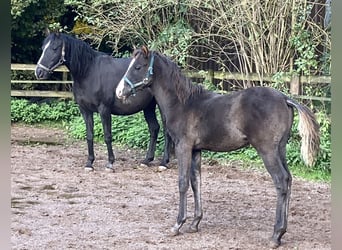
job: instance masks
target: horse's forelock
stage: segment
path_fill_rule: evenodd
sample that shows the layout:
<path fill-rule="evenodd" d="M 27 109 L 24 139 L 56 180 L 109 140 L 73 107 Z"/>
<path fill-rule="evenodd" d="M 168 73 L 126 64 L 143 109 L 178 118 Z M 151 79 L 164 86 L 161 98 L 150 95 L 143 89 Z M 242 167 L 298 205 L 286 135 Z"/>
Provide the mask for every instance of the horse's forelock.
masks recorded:
<path fill-rule="evenodd" d="M 135 49 L 132 55 L 133 55 L 133 58 L 137 58 L 140 54 L 141 55 L 145 58 L 148 58 L 149 52 L 149 51 L 146 46 L 142 46 L 141 48 Z"/>
<path fill-rule="evenodd" d="M 54 33 L 51 33 L 47 36 L 45 38 L 43 42 L 43 44 L 47 44 L 50 40 L 50 42 L 54 42 L 56 40 L 62 40 L 62 42 L 65 38 L 66 37 L 61 34 L 62 33 L 57 33 L 53 32 Z"/>

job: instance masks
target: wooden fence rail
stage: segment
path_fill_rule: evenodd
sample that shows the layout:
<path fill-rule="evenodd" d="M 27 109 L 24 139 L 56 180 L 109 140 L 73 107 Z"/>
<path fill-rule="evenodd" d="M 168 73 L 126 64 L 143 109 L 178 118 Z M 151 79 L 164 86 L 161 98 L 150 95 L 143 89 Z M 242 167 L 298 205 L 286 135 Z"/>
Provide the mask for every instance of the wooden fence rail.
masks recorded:
<path fill-rule="evenodd" d="M 325 101 L 331 101 L 331 97 L 325 97 L 305 96 L 299 95 L 300 84 L 303 83 L 313 84 L 324 83 L 331 84 L 331 76 L 303 76 L 292 78 L 288 76 L 284 76 L 281 80 L 285 82 L 290 82 L 290 92 L 297 98 L 301 99 L 305 99 Z M 260 77 L 257 73 L 252 73 L 247 75 L 241 73 L 205 71 L 184 71 L 186 76 L 192 78 L 201 78 L 206 79 L 212 82 L 216 79 L 221 80 L 230 80 L 253 81 L 260 81 Z M 71 92 L 67 91 L 44 91 L 22 90 L 11 90 L 11 96 L 20 97 L 51 97 L 72 98 L 73 96 Z M 61 66 L 54 70 L 57 72 L 63 72 L 62 80 L 11 80 L 11 83 L 36 84 L 72 84 L 72 80 L 68 80 L 68 76 L 69 72 L 65 66 Z M 35 64 L 11 64 L 11 71 L 34 71 L 36 66 Z M 268 75 L 262 77 L 262 80 L 272 82 L 273 80 L 272 76 L 266 76 Z"/>

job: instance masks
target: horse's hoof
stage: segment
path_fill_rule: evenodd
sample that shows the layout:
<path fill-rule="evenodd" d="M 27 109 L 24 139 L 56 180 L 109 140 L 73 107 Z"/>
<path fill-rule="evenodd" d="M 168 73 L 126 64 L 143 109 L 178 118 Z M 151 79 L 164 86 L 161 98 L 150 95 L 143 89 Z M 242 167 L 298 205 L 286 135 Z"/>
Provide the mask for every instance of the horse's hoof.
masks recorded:
<path fill-rule="evenodd" d="M 275 240 L 271 239 L 270 242 L 270 248 L 275 249 L 279 247 L 281 243 L 280 242 L 279 240 Z"/>
<path fill-rule="evenodd" d="M 173 236 L 177 236 L 179 233 L 179 229 L 175 227 L 172 227 L 170 231 L 170 235 Z"/>
<path fill-rule="evenodd" d="M 146 167 L 150 166 L 150 163 L 154 160 L 152 159 L 144 159 L 146 160 L 142 160 L 140 163 L 141 166 Z"/>
<path fill-rule="evenodd" d="M 145 167 L 143 168 L 148 167 L 150 166 L 146 163 L 142 162 L 140 163 L 140 167 Z"/>
<path fill-rule="evenodd" d="M 108 163 L 105 167 L 105 170 L 108 172 L 114 172 L 114 168 L 112 163 Z"/>
<path fill-rule="evenodd" d="M 163 166 L 159 166 L 158 168 L 158 172 L 162 172 L 168 169 L 166 168 L 168 167 Z"/>
<path fill-rule="evenodd" d="M 106 172 L 114 172 L 114 168 L 112 167 L 110 167 L 106 166 L 105 169 Z"/>
<path fill-rule="evenodd" d="M 191 233 L 197 233 L 198 231 L 198 227 L 191 226 L 188 228 L 188 232 Z"/>
<path fill-rule="evenodd" d="M 94 168 L 89 166 L 85 166 L 87 167 L 84 167 L 84 170 L 88 172 L 90 172 L 94 171 Z"/>

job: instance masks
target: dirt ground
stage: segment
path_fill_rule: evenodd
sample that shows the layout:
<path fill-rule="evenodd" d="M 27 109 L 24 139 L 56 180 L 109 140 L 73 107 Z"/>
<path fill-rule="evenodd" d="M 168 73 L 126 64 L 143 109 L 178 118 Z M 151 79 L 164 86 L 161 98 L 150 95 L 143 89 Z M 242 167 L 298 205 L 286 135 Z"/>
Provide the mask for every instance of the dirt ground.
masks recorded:
<path fill-rule="evenodd" d="M 12 125 L 11 146 L 12 221 L 11 228 L 11 237 L 12 249 L 269 249 L 268 244 L 273 228 L 275 213 L 275 189 L 269 175 L 259 170 L 247 170 L 237 166 L 210 165 L 204 161 L 202 167 L 202 194 L 204 215 L 198 233 L 187 233 L 186 228 L 193 214 L 193 199 L 190 189 L 188 201 L 188 211 L 189 221 L 183 226 L 181 234 L 175 237 L 169 235 L 170 228 L 175 224 L 178 207 L 177 167 L 174 159 L 169 170 L 157 172 L 158 158 L 151 167 L 141 167 L 138 162 L 144 157 L 144 152 L 114 147 L 117 159 L 114 174 L 104 170 L 107 157 L 106 148 L 101 144 L 95 144 L 96 159 L 93 172 L 88 172 L 83 169 L 87 154 L 86 141 L 71 141 L 61 130 Z M 281 249 L 331 249 L 331 192 L 330 184 L 309 182 L 294 178 L 289 213 L 288 231 L 283 238 Z"/>

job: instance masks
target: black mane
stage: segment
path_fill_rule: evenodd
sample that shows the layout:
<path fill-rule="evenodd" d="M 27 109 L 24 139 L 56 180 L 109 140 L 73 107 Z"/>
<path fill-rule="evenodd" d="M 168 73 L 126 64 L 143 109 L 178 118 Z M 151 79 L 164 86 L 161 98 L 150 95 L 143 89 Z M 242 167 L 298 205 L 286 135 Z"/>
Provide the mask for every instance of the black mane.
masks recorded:
<path fill-rule="evenodd" d="M 80 77 L 85 76 L 94 62 L 95 58 L 100 55 L 104 55 L 104 53 L 96 51 L 90 47 L 90 45 L 83 41 L 75 38 L 71 36 L 64 34 L 60 34 L 61 39 L 65 42 L 66 50 L 66 61 L 65 63 L 73 74 L 74 77 Z"/>
<path fill-rule="evenodd" d="M 169 70 L 171 73 L 170 78 L 175 85 L 176 94 L 179 100 L 183 104 L 192 99 L 207 91 L 202 85 L 192 83 L 191 79 L 186 77 L 182 72 L 178 65 L 171 60 L 165 56 L 157 52 L 155 52 L 158 57 L 166 64 L 168 65 Z"/>

